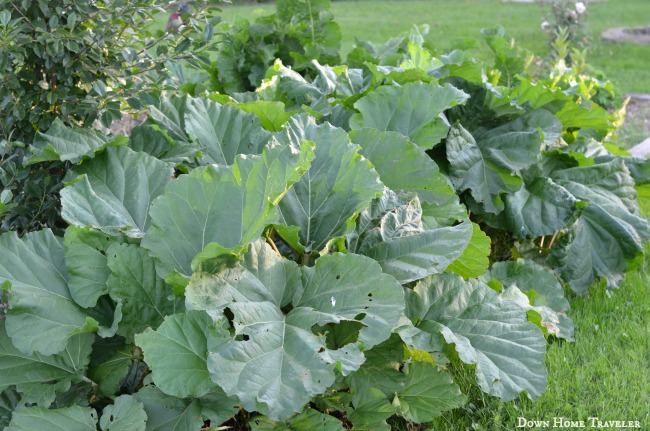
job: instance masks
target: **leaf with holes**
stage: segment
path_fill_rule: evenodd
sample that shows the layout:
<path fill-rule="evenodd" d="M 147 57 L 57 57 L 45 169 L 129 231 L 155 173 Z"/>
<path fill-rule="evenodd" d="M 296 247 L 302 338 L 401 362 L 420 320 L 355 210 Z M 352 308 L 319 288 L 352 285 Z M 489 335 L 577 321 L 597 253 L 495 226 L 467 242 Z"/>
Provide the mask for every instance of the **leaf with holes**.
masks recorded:
<path fill-rule="evenodd" d="M 223 268 L 215 274 L 203 273 L 195 275 L 186 290 L 188 307 L 207 310 L 214 317 L 222 315 L 227 308 L 231 314 L 236 337 L 217 340 L 209 350 L 208 365 L 212 379 L 229 394 L 237 396 L 246 409 L 260 411 L 274 420 L 282 420 L 301 410 L 310 397 L 324 392 L 334 381 L 335 357 L 339 355 L 353 357 L 345 360 L 349 371 L 358 368 L 364 360 L 361 347 L 369 348 L 388 338 L 403 309 L 403 292 L 399 284 L 391 277 L 382 273 L 378 264 L 363 256 L 335 254 L 321 257 L 313 268 L 304 267 L 299 271 L 296 265 L 276 255 L 268 245 L 258 242 L 252 246 L 246 257 L 237 265 Z M 327 330 L 327 324 L 335 325 L 345 322 L 358 322 L 362 325 L 354 342 L 338 353 L 326 345 L 325 338 L 314 334 L 311 328 L 317 325 Z"/>

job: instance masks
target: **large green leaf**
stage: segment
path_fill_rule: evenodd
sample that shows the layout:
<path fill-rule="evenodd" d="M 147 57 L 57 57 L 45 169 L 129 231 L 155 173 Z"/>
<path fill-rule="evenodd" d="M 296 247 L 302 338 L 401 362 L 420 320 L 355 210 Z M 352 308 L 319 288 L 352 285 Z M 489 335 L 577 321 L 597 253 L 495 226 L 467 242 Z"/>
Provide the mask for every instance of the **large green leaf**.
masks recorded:
<path fill-rule="evenodd" d="M 393 190 L 403 190 L 416 192 L 421 201 L 431 203 L 444 203 L 455 193 L 444 176 L 440 172 L 438 166 L 425 152 L 422 148 L 409 141 L 406 137 L 396 132 L 381 132 L 375 129 L 365 129 L 350 131 L 350 137 L 353 142 L 361 147 L 360 154 L 369 160 L 377 171 L 383 184 Z"/>
<path fill-rule="evenodd" d="M 326 431 L 342 431 L 345 429 L 340 421 L 334 417 L 310 408 L 307 408 L 290 418 L 283 423 L 278 422 L 262 416 L 253 418 L 250 422 L 251 430 L 254 431 L 309 431 L 313 430 Z"/>
<path fill-rule="evenodd" d="M 435 365 L 424 362 L 413 362 L 408 368 L 408 372 L 404 379 L 403 386 L 393 399 L 392 403 L 398 413 L 406 419 L 418 423 L 428 422 L 439 416 L 444 412 L 461 406 L 466 402 L 466 398 L 461 392 L 459 387 L 453 382 L 451 377 L 448 373 L 438 370 Z"/>
<path fill-rule="evenodd" d="M 91 226 L 110 234 L 122 232 L 131 237 L 141 238 L 149 227 L 149 208 L 152 201 L 163 192 L 164 187 L 169 183 L 173 173 L 173 168 L 165 163 L 145 153 L 134 152 L 127 147 L 107 148 L 103 154 L 84 164 L 76 171 L 80 176 L 73 185 L 66 187 L 61 191 L 62 215 L 69 223 L 82 227 Z"/>
<path fill-rule="evenodd" d="M 483 391 L 507 401 L 514 399 L 525 390 L 529 398 L 535 399 L 543 393 L 546 385 L 545 350 L 546 342 L 542 332 L 533 324 L 527 321 L 527 307 L 516 301 L 503 298 L 488 286 L 474 279 L 466 281 L 456 275 L 443 274 L 430 277 L 419 282 L 415 287 L 414 306 L 410 307 L 410 317 L 418 321 L 435 323 L 447 343 L 454 344 L 460 359 L 465 363 L 475 365 L 479 385 Z"/>
<path fill-rule="evenodd" d="M 100 296 L 108 293 L 107 281 L 111 271 L 107 264 L 106 251 L 112 243 L 122 243 L 123 237 L 112 237 L 100 231 L 70 226 L 66 230 L 64 240 L 65 260 L 68 271 L 68 286 L 73 300 L 83 307 L 95 307 Z"/>
<path fill-rule="evenodd" d="M 97 386 L 98 390 L 102 395 L 110 397 L 116 393 L 120 387 L 120 385 L 127 375 L 134 359 L 131 345 L 126 345 L 123 338 L 119 337 L 115 337 L 107 339 L 97 339 L 94 345 L 88 371 L 88 376 Z"/>
<path fill-rule="evenodd" d="M 191 431 L 200 430 L 204 423 L 201 412 L 201 404 L 199 400 L 193 399 L 182 399 L 164 394 L 162 391 L 152 386 L 146 386 L 138 391 L 134 396 L 136 400 L 143 404 L 147 416 L 146 431 Z"/>
<path fill-rule="evenodd" d="M 627 261 L 635 258 L 641 251 L 650 236 L 648 221 L 638 215 L 634 182 L 622 160 L 614 160 L 603 164 L 565 169 L 552 173 L 552 179 L 565 188 L 575 197 L 588 205 L 582 211 L 580 216 L 565 235 L 553 246 L 551 258 L 559 274 L 578 293 L 584 293 L 597 276 L 605 277 L 608 287 L 618 287 L 623 278 L 628 266 Z"/>
<path fill-rule="evenodd" d="M 107 282 L 109 295 L 116 301 L 122 304 L 123 317 L 117 332 L 131 342 L 134 335 L 149 327 L 157 328 L 167 315 L 173 314 L 184 310 L 182 298 L 169 298 L 173 292 L 156 273 L 154 259 L 148 254 L 146 250 L 135 244 L 112 244 L 107 251 L 107 264 L 111 271 Z"/>
<path fill-rule="evenodd" d="M 502 195 L 514 193 L 520 189 L 522 184 L 521 171 L 536 163 L 546 134 L 557 134 L 562 129 L 556 118 L 547 111 L 539 110 L 500 126 L 480 135 L 476 139 L 461 126 L 453 127 L 447 140 L 447 157 L 450 163 L 449 174 L 458 193 L 468 190 L 476 201 L 482 204 L 485 212 L 497 214 L 504 209 Z"/>
<path fill-rule="evenodd" d="M 262 127 L 271 132 L 277 132 L 281 130 L 283 126 L 292 114 L 285 111 L 285 106 L 282 102 L 274 101 L 259 100 L 257 101 L 237 104 L 236 106 L 243 111 L 254 114 L 260 119 Z"/>
<path fill-rule="evenodd" d="M 520 190 L 505 197 L 505 211 L 493 218 L 490 214 L 486 214 L 486 220 L 491 226 L 508 230 L 515 238 L 536 237 L 553 234 L 561 230 L 576 212 L 578 202 L 576 198 L 563 187 L 547 177 L 538 177 L 524 185 Z"/>
<path fill-rule="evenodd" d="M 350 119 L 350 125 L 352 129 L 360 129 L 365 127 L 374 128 L 380 131 L 396 131 L 407 137 L 416 144 L 425 149 L 429 149 L 436 145 L 446 136 L 449 129 L 449 125 L 443 113 L 446 110 L 464 102 L 469 96 L 462 91 L 448 84 L 441 86 L 436 83 L 427 84 L 423 83 L 409 83 L 402 87 L 392 86 L 383 86 L 357 101 L 354 106 L 360 111 Z"/>
<path fill-rule="evenodd" d="M 271 137 L 270 133 L 262 128 L 261 122 L 257 116 L 243 111 L 231 105 L 222 105 L 209 99 L 199 98 L 188 98 L 186 103 L 185 118 L 185 126 L 188 134 L 201 148 L 206 163 L 214 163 L 228 165 L 232 164 L 237 154 L 259 154 Z"/>
<path fill-rule="evenodd" d="M 290 244 L 302 250 L 321 250 L 329 240 L 346 234 L 355 215 L 366 207 L 372 199 L 378 196 L 383 188 L 375 171 L 370 163 L 358 154 L 359 147 L 350 143 L 347 133 L 328 124 L 318 126 L 310 124 L 302 130 L 289 129 L 284 136 L 279 134 L 278 139 L 290 142 L 296 139 L 292 134 L 304 134 L 300 137 L 316 144 L 315 157 L 308 171 L 283 198 L 279 205 L 281 221 L 286 227 L 295 226 L 300 227 L 299 236 L 300 244 Z M 287 237 L 286 228 L 278 227 L 280 234 Z"/>
<path fill-rule="evenodd" d="M 76 406 L 57 409 L 49 409 L 41 407 L 25 407 L 18 410 L 13 413 L 11 423 L 4 431 L 33 431 L 37 430 L 60 431 L 96 431 L 97 419 L 97 413 L 93 408 Z"/>
<path fill-rule="evenodd" d="M 128 146 L 136 152 L 144 152 L 173 166 L 190 161 L 198 157 L 200 149 L 198 145 L 199 144 L 173 140 L 165 131 L 159 130 L 154 126 L 147 124 L 133 128 L 129 139 Z"/>
<path fill-rule="evenodd" d="M 39 353 L 25 354 L 16 349 L 7 335 L 5 329 L 6 322 L 0 322 L 0 387 L 5 387 L 11 385 L 22 385 L 61 381 L 76 381 L 81 380 L 90 360 L 90 355 L 94 338 L 93 334 L 80 334 L 71 337 L 65 349 L 55 355 L 47 356 Z"/>
<path fill-rule="evenodd" d="M 151 207 L 152 226 L 141 244 L 161 262 L 155 267 L 162 278 L 174 272 L 186 277 L 193 272 L 193 260 L 212 242 L 223 248 L 241 247 L 253 241 L 261 235 L 265 226 L 277 221 L 277 214 L 274 206 L 306 170 L 313 155 L 311 145 L 305 143 L 298 152 L 293 146 L 272 145 L 267 147 L 261 156 L 237 157 L 233 166 L 229 167 L 211 165 L 193 170 L 190 174 L 181 176 L 167 186 L 165 192 Z"/>
<path fill-rule="evenodd" d="M 55 354 L 65 349 L 70 336 L 79 332 L 96 331 L 99 323 L 87 315 L 85 311 L 72 300 L 67 283 L 68 272 L 64 262 L 64 250 L 61 239 L 55 237 L 50 229 L 26 234 L 23 238 L 18 238 L 15 232 L 9 232 L 0 236 L 0 247 L 3 251 L 0 261 L 0 282 L 9 282 L 9 298 L 6 322 L 6 329 L 15 346 L 24 353 L 30 354 L 35 351 L 45 355 Z"/>
<path fill-rule="evenodd" d="M 461 275 L 465 279 L 478 277 L 484 274 L 489 266 L 489 257 L 491 253 L 491 239 L 480 229 L 479 225 L 472 223 L 472 236 L 469 243 L 459 258 L 449 265 L 448 271 Z"/>
<path fill-rule="evenodd" d="M 517 261 L 499 262 L 494 263 L 487 277 L 495 278 L 505 286 L 515 286 L 527 295 L 532 306 L 542 317 L 541 325 L 550 333 L 557 337 L 573 341 L 574 326 L 572 320 L 567 316 L 570 306 L 564 295 L 564 291 L 555 274 L 546 268 L 529 260 L 518 259 Z"/>
<path fill-rule="evenodd" d="M 359 370 L 346 377 L 351 388 L 357 393 L 364 393 L 369 391 L 373 388 L 380 390 L 387 397 L 393 397 L 395 393 L 401 389 L 403 380 L 403 374 L 399 370 L 404 360 L 404 344 L 398 335 L 394 334 L 384 342 L 365 352 L 366 360 Z"/>
<path fill-rule="evenodd" d="M 189 311 L 184 313 L 167 316 L 158 329 L 154 331 L 150 329 L 136 336 L 136 343 L 144 351 L 145 359 L 151 370 L 154 382 L 158 388 L 167 394 L 182 398 L 191 396 L 198 397 L 205 395 L 216 386 L 210 379 L 206 363 L 207 355 L 207 337 L 217 338 L 229 335 L 219 331 L 207 314 L 201 311 Z"/>
<path fill-rule="evenodd" d="M 162 96 L 159 106 L 149 105 L 149 114 L 153 121 L 162 129 L 166 131 L 171 138 L 177 141 L 187 142 L 189 139 L 185 131 L 185 119 L 186 103 L 187 97 L 172 96 L 172 97 Z"/>
<path fill-rule="evenodd" d="M 16 408 L 20 401 L 20 394 L 12 387 L 10 387 L 1 392 L 0 393 L 0 429 L 5 429 L 10 422 L 12 413 Z"/>
<path fill-rule="evenodd" d="M 422 222 L 422 211 L 418 197 L 411 194 L 398 195 L 387 189 L 383 197 L 375 201 L 372 206 L 360 215 L 356 232 L 348 237 L 351 251 L 368 256 L 380 263 L 384 272 L 393 276 L 402 284 L 420 279 L 432 274 L 441 273 L 455 260 L 460 257 L 472 237 L 472 223 L 463 223 L 453 227 L 430 229 Z"/>
<path fill-rule="evenodd" d="M 385 421 L 395 413 L 395 409 L 390 403 L 384 393 L 378 389 L 374 388 L 368 388 L 367 390 L 359 391 L 354 394 L 351 405 L 346 410 L 348 420 L 355 426 L 355 430 L 359 428 L 372 430 L 391 429 Z"/>
<path fill-rule="evenodd" d="M 38 132 L 30 149 L 30 154 L 26 163 L 27 165 L 47 161 L 53 161 L 57 160 L 68 161 L 75 163 L 79 162 L 83 157 L 93 157 L 96 152 L 103 148 L 109 143 L 109 139 L 98 131 L 90 128 L 72 127 L 66 127 L 59 118 L 56 118 L 50 127 L 46 132 Z"/>
<path fill-rule="evenodd" d="M 209 346 L 208 366 L 212 379 L 231 395 L 236 395 L 247 410 L 261 411 L 273 420 L 284 419 L 301 410 L 310 397 L 322 393 L 334 382 L 336 362 L 341 362 L 344 374 L 358 368 L 363 361 L 360 346 L 368 348 L 388 338 L 403 308 L 403 293 L 398 283 L 391 277 L 382 273 L 378 264 L 363 256 L 335 254 L 319 258 L 314 268 L 302 268 L 302 280 L 296 276 L 295 263 L 288 263 L 263 242 L 256 242 L 239 265 L 225 267 L 215 274 L 204 273 L 195 275 L 186 290 L 188 307 L 204 309 L 216 318 L 227 308 L 231 312 L 236 335 L 235 339 L 224 339 Z M 336 351 L 327 347 L 325 338 L 316 336 L 311 330 L 314 325 L 338 324 L 345 321 L 362 323 L 355 343 L 342 346 Z M 292 306 L 286 314 L 289 304 L 282 306 L 288 298 Z"/>
<path fill-rule="evenodd" d="M 142 403 L 138 401 L 130 395 L 122 395 L 114 399 L 114 404 L 107 406 L 103 411 L 99 423 L 102 431 L 145 431 L 147 419 L 147 416 Z"/>

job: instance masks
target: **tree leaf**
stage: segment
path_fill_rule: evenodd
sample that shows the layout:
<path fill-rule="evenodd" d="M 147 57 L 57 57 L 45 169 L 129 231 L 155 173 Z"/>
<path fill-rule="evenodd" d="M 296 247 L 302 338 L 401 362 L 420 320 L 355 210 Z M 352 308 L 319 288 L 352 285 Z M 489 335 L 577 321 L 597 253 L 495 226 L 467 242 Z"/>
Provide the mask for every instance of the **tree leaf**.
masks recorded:
<path fill-rule="evenodd" d="M 546 385 L 545 350 L 546 343 L 542 332 L 533 324 L 527 321 L 526 310 L 519 302 L 503 298 L 488 286 L 474 279 L 466 281 L 456 275 L 443 274 L 430 277 L 419 282 L 414 290 L 417 295 L 414 299 L 419 301 L 419 310 L 416 314 L 418 319 L 438 323 L 440 332 L 448 344 L 454 344 L 460 358 L 464 363 L 476 365 L 476 373 L 479 385 L 483 391 L 507 401 L 514 399 L 523 391 L 533 400 L 543 393 Z"/>
<path fill-rule="evenodd" d="M 23 238 L 18 238 L 15 232 L 9 232 L 0 236 L 0 247 L 3 251 L 0 267 L 0 282 L 10 282 L 9 298 L 6 322 L 6 329 L 14 344 L 21 351 L 29 355 L 35 351 L 45 355 L 55 354 L 65 349 L 69 339 L 74 333 L 96 331 L 98 326 L 97 322 L 89 317 L 72 299 L 67 284 L 67 269 L 64 262 L 64 252 L 62 241 L 49 230 L 27 233 Z"/>
<path fill-rule="evenodd" d="M 181 398 L 194 397 L 201 397 L 217 386 L 211 380 L 206 364 L 208 335 L 213 338 L 227 337 L 228 334 L 218 333 L 217 329 L 207 314 L 201 311 L 188 311 L 184 313 L 167 316 L 158 329 L 154 331 L 150 329 L 141 334 L 136 335 L 136 344 L 142 348 L 145 356 L 145 360 L 151 369 L 154 382 L 158 388 L 167 394 Z"/>
<path fill-rule="evenodd" d="M 436 83 L 427 84 L 423 83 L 408 83 L 401 87 L 393 86 L 382 86 L 357 101 L 354 106 L 360 111 L 349 120 L 351 129 L 373 128 L 382 131 L 396 131 L 409 138 L 412 142 L 425 149 L 430 149 L 439 143 L 441 139 L 447 136 L 449 125 L 442 112 L 464 102 L 469 96 L 462 91 L 448 84 L 441 86 Z"/>
<path fill-rule="evenodd" d="M 96 431 L 97 418 L 97 414 L 95 410 L 89 407 L 76 406 L 57 409 L 50 409 L 42 407 L 26 407 L 19 409 L 13 413 L 11 422 L 5 431 L 32 431 L 36 430 L 67 431 L 73 430 L 78 431 Z"/>
<path fill-rule="evenodd" d="M 393 398 L 392 404 L 405 419 L 418 423 L 428 422 L 439 416 L 444 412 L 464 405 L 467 399 L 461 392 L 459 387 L 453 382 L 451 377 L 448 373 L 440 371 L 434 365 L 424 362 L 414 362 L 409 365 L 401 390 Z"/>
<path fill-rule="evenodd" d="M 76 172 L 81 175 L 73 185 L 66 187 L 61 191 L 62 215 L 69 223 L 81 227 L 91 226 L 112 235 L 123 231 L 129 237 L 141 238 L 149 227 L 149 208 L 152 201 L 163 192 L 173 173 L 172 167 L 161 161 L 145 153 L 137 153 L 126 147 L 109 148 L 101 155 L 78 168 Z"/>
<path fill-rule="evenodd" d="M 95 307 L 100 296 L 108 293 L 107 281 L 111 271 L 107 264 L 106 251 L 112 243 L 121 243 L 124 239 L 120 236 L 112 237 L 102 232 L 92 229 L 70 226 L 66 229 L 64 239 L 65 261 L 68 272 L 68 285 L 72 299 L 83 307 Z"/>
<path fill-rule="evenodd" d="M 189 431 L 198 430 L 202 427 L 204 422 L 202 418 L 201 409 L 201 404 L 199 400 L 183 399 L 167 395 L 155 387 L 147 386 L 138 391 L 133 397 L 142 404 L 147 415 L 146 431 Z"/>
<path fill-rule="evenodd" d="M 109 143 L 109 139 L 98 131 L 90 128 L 72 127 L 68 127 L 57 117 L 52 123 L 47 132 L 38 132 L 33 143 L 29 148 L 30 153 L 25 163 L 29 165 L 45 161 L 54 161 L 59 160 L 77 163 L 85 157 L 93 157 L 96 152 L 104 148 Z"/>
<path fill-rule="evenodd" d="M 114 300 L 122 304 L 123 317 L 117 332 L 128 340 L 132 342 L 134 335 L 149 327 L 157 328 L 166 316 L 183 311 L 184 307 L 182 298 L 169 298 L 173 292 L 156 273 L 154 259 L 150 257 L 146 250 L 135 244 L 112 244 L 107 251 L 107 264 L 111 271 L 107 282 L 109 294 Z"/>
<path fill-rule="evenodd" d="M 99 423 L 102 431 L 145 431 L 146 428 L 147 416 L 144 409 L 143 404 L 130 395 L 122 395 L 114 399 L 114 404 L 105 407 L 102 413 Z"/>
<path fill-rule="evenodd" d="M 403 308 L 403 293 L 398 283 L 388 275 L 382 274 L 379 265 L 362 256 L 337 254 L 319 257 L 314 268 L 302 268 L 302 280 L 294 278 L 294 271 L 284 267 L 283 258 L 276 255 L 268 245 L 257 242 L 247 254 L 258 258 L 247 257 L 236 267 L 224 268 L 216 274 L 196 274 L 186 289 L 188 307 L 207 310 L 213 317 L 218 317 L 226 308 L 232 312 L 236 338 L 222 340 L 209 347 L 208 367 L 212 378 L 228 395 L 236 395 L 246 410 L 258 410 L 274 420 L 284 419 L 301 410 L 310 397 L 324 392 L 334 381 L 336 350 L 327 349 L 324 337 L 318 337 L 311 331 L 314 325 L 336 324 L 345 321 L 362 323 L 357 342 L 350 345 L 344 352 L 357 359 L 345 363 L 349 370 L 358 368 L 364 360 L 358 345 L 370 347 L 388 338 Z M 265 268 L 270 268 L 272 274 L 282 274 L 277 280 L 271 276 L 260 279 L 255 274 L 266 274 Z M 286 306 L 281 308 L 282 300 L 291 297 L 293 308 L 285 314 Z"/>
<path fill-rule="evenodd" d="M 232 165 L 237 154 L 259 154 L 271 137 L 270 133 L 261 127 L 261 122 L 258 117 L 231 105 L 222 105 L 209 99 L 188 97 L 186 104 L 185 117 L 185 125 L 188 135 L 199 144 L 203 152 L 205 162 L 227 165 Z"/>
<path fill-rule="evenodd" d="M 165 192 L 151 207 L 152 227 L 143 240 L 142 245 L 160 261 L 156 268 L 161 278 L 175 272 L 187 278 L 193 271 L 193 259 L 211 243 L 215 243 L 221 247 L 227 249 L 245 246 L 259 237 L 265 226 L 276 221 L 277 215 L 274 207 L 291 185 L 297 181 L 306 170 L 313 155 L 311 145 L 303 145 L 299 151 L 290 146 L 273 145 L 267 147 L 261 156 L 238 157 L 232 167 L 210 166 L 194 169 L 189 175 L 182 175 L 167 186 Z"/>
<path fill-rule="evenodd" d="M 443 203 L 449 200 L 455 193 L 449 184 L 447 179 L 441 174 L 437 165 L 425 152 L 422 148 L 409 141 L 406 137 L 396 132 L 381 132 L 375 129 L 364 129 L 350 131 L 350 137 L 353 142 L 361 147 L 360 154 L 371 162 L 377 171 L 383 184 L 389 188 L 397 191 L 402 190 L 416 192 L 421 201 L 431 203 Z"/>

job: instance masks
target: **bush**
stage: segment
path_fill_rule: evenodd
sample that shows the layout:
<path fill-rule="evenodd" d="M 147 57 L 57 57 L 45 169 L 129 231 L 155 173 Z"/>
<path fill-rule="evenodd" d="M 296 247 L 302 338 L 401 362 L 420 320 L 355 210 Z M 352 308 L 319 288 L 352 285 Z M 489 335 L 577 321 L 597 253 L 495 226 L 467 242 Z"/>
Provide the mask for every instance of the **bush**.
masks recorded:
<path fill-rule="evenodd" d="M 155 94 L 161 90 L 168 76 L 166 63 L 182 59 L 194 62 L 208 62 L 205 52 L 214 43 L 212 39 L 214 19 L 208 24 L 207 19 L 214 9 L 204 1 L 185 2 L 190 9 L 182 16 L 184 24 L 178 31 L 153 30 L 150 22 L 166 11 L 154 0 L 124 1 L 20 1 L 0 0 L 0 185 L 3 194 L 0 202 L 1 230 L 29 231 L 47 225 L 56 230 L 62 226 L 55 195 L 60 189 L 65 166 L 61 161 L 50 162 L 47 158 L 26 153 L 26 146 L 41 138 L 39 133 L 48 130 L 56 119 L 65 125 L 82 125 L 88 127 L 98 118 L 106 127 L 120 117 L 125 100 L 137 109 L 143 108 L 139 101 L 148 93 Z M 178 7 L 179 1 L 164 4 L 173 10 Z"/>

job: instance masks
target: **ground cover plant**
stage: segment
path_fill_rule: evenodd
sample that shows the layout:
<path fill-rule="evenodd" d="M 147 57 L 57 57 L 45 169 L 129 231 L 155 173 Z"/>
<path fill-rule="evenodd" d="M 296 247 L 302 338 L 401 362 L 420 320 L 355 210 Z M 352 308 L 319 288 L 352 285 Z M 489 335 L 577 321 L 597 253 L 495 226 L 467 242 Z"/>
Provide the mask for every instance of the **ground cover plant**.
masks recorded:
<path fill-rule="evenodd" d="M 462 368 L 483 392 L 507 402 L 523 395 L 536 400 L 546 389 L 545 351 L 548 337 L 571 341 L 574 331 L 562 285 L 582 294 L 595 281 L 614 289 L 638 262 L 650 232 L 638 208 L 636 186 L 648 183 L 647 162 L 629 157 L 608 142 L 617 120 L 595 102 L 607 88 L 571 70 L 559 77 L 532 80 L 528 52 L 512 44 L 500 28 L 483 32 L 494 56 L 487 62 L 475 60 L 459 49 L 435 55 L 423 45 L 427 27 L 418 27 L 383 44 L 359 43 L 344 65 L 323 65 L 314 59 L 301 75 L 278 59 L 269 67 L 256 91 L 163 96 L 148 106 L 149 119 L 128 136 L 108 137 L 89 129 L 55 124 L 28 149 L 48 161 L 72 160 L 61 195 L 61 213 L 68 226 L 61 237 L 46 229 L 18 236 L 14 231 L 1 235 L 0 279 L 10 296 L 5 318 L 0 324 L 0 425 L 7 429 L 197 430 L 227 426 L 243 429 L 390 429 L 389 421 L 428 422 L 465 403 L 467 398 L 450 370 Z M 305 13 L 306 1 L 284 1 Z"/>

